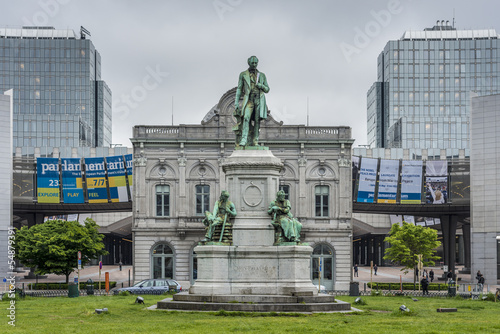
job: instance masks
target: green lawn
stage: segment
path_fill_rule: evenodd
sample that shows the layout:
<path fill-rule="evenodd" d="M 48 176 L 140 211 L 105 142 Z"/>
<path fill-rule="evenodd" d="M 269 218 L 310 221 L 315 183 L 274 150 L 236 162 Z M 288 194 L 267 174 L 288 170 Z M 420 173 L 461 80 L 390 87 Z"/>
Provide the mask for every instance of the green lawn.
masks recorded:
<path fill-rule="evenodd" d="M 361 297 L 366 301 L 366 305 L 352 305 L 364 312 L 304 315 L 290 314 L 286 315 L 241 313 L 234 314 L 225 312 L 207 313 L 202 312 L 148 311 L 144 305 L 134 304 L 136 296 L 92 296 L 73 298 L 60 297 L 54 298 L 29 298 L 16 301 L 16 327 L 8 325 L 8 300 L 0 302 L 2 312 L 0 328 L 1 333 L 100 333 L 240 333 L 423 333 L 500 333 L 500 304 L 488 301 L 417 297 L 419 301 L 415 302 L 407 297 L 391 297 L 379 296 Z M 146 306 L 152 305 L 166 296 L 144 296 Z M 459 309 L 457 313 L 437 313 L 436 308 L 449 308 L 454 307 Z M 94 308 L 109 308 L 109 314 L 94 314 Z M 410 308 L 410 314 L 403 314 L 397 309 L 403 304 Z M 353 303 L 354 297 L 341 296 L 339 299 Z"/>

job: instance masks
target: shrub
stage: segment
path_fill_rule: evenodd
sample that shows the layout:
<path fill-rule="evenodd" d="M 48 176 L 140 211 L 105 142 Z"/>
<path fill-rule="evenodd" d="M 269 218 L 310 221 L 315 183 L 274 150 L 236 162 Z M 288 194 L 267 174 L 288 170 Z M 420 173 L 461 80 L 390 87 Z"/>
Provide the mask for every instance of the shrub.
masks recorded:
<path fill-rule="evenodd" d="M 64 290 L 68 289 L 68 284 L 64 283 L 31 283 L 27 284 L 27 289 L 34 290 L 60 290 L 58 289 Z M 87 283 L 85 282 L 79 282 L 79 289 L 84 290 L 82 289 L 86 289 Z M 115 288 L 117 283 L 118 282 L 112 281 L 110 283 L 110 289 Z M 99 287 L 99 282 L 93 282 L 94 288 L 94 289 L 98 289 Z M 101 289 L 105 289 L 105 283 L 101 281 Z"/>
<path fill-rule="evenodd" d="M 387 290 L 392 290 L 396 291 L 400 290 L 400 283 L 378 283 L 375 282 L 371 283 L 367 283 L 367 286 L 374 289 Z M 448 285 L 447 284 L 435 283 L 431 283 L 428 287 L 429 292 L 430 291 L 439 291 L 437 290 L 443 291 L 447 291 L 448 287 Z M 404 283 L 402 284 L 403 290 L 418 290 L 419 285 L 418 282 L 414 284 L 412 283 Z"/>

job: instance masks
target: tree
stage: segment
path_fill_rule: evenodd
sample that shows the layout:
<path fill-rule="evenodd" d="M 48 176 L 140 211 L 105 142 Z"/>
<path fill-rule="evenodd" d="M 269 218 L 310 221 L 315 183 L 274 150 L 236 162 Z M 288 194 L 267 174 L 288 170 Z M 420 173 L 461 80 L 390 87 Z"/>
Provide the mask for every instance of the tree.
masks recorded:
<path fill-rule="evenodd" d="M 403 221 L 402 226 L 395 224 L 391 227 L 389 234 L 384 241 L 389 243 L 390 247 L 386 249 L 384 258 L 399 263 L 405 267 L 401 270 L 407 273 L 411 268 L 416 272 L 418 261 L 418 254 L 422 254 L 422 258 L 423 266 L 432 266 L 436 264 L 433 262 L 441 257 L 435 255 L 436 249 L 441 244 L 437 239 L 437 230 L 421 226 L 417 226 Z M 415 283 L 415 275 L 414 276 Z"/>
<path fill-rule="evenodd" d="M 76 221 L 50 220 L 42 224 L 32 226 L 31 228 L 26 227 L 16 230 L 16 258 L 27 266 L 36 267 L 35 273 L 43 275 L 49 273 L 66 276 L 66 284 L 69 280 L 69 276 L 78 266 L 78 251 L 81 251 L 82 265 L 99 256 L 109 254 L 104 249 L 104 244 L 102 243 L 103 235 L 98 233 L 99 226 L 92 219 L 87 218 L 83 225 Z"/>

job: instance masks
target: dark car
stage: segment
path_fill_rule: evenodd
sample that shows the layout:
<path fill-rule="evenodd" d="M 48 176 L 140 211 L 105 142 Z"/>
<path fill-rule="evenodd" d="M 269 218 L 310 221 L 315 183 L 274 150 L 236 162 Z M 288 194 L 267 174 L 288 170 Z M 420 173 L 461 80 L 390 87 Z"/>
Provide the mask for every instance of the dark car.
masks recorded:
<path fill-rule="evenodd" d="M 123 291 L 127 291 L 133 294 L 162 294 L 170 291 L 181 292 L 183 287 L 176 281 L 172 279 L 148 279 L 139 282 L 130 287 L 115 289 L 113 294 L 117 294 Z"/>

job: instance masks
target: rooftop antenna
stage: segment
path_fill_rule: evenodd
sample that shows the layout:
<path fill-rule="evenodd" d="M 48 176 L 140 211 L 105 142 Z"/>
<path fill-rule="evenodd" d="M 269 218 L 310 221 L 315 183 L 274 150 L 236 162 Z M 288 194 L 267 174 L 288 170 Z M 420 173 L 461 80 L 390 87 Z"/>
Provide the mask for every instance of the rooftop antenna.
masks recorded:
<path fill-rule="evenodd" d="M 174 99 L 172 95 L 172 104 L 171 109 L 172 107 L 171 120 L 171 124 L 173 127 L 174 123 Z"/>
<path fill-rule="evenodd" d="M 453 13 L 452 26 L 454 29 L 455 17 L 455 8 L 453 8 Z"/>
<path fill-rule="evenodd" d="M 308 127 L 309 125 L 309 97 L 307 97 L 307 123 L 306 121 Z"/>
<path fill-rule="evenodd" d="M 91 36 L 90 32 L 82 26 L 81 25 L 80 31 L 81 39 L 85 39 L 86 37 L 86 35 Z"/>

